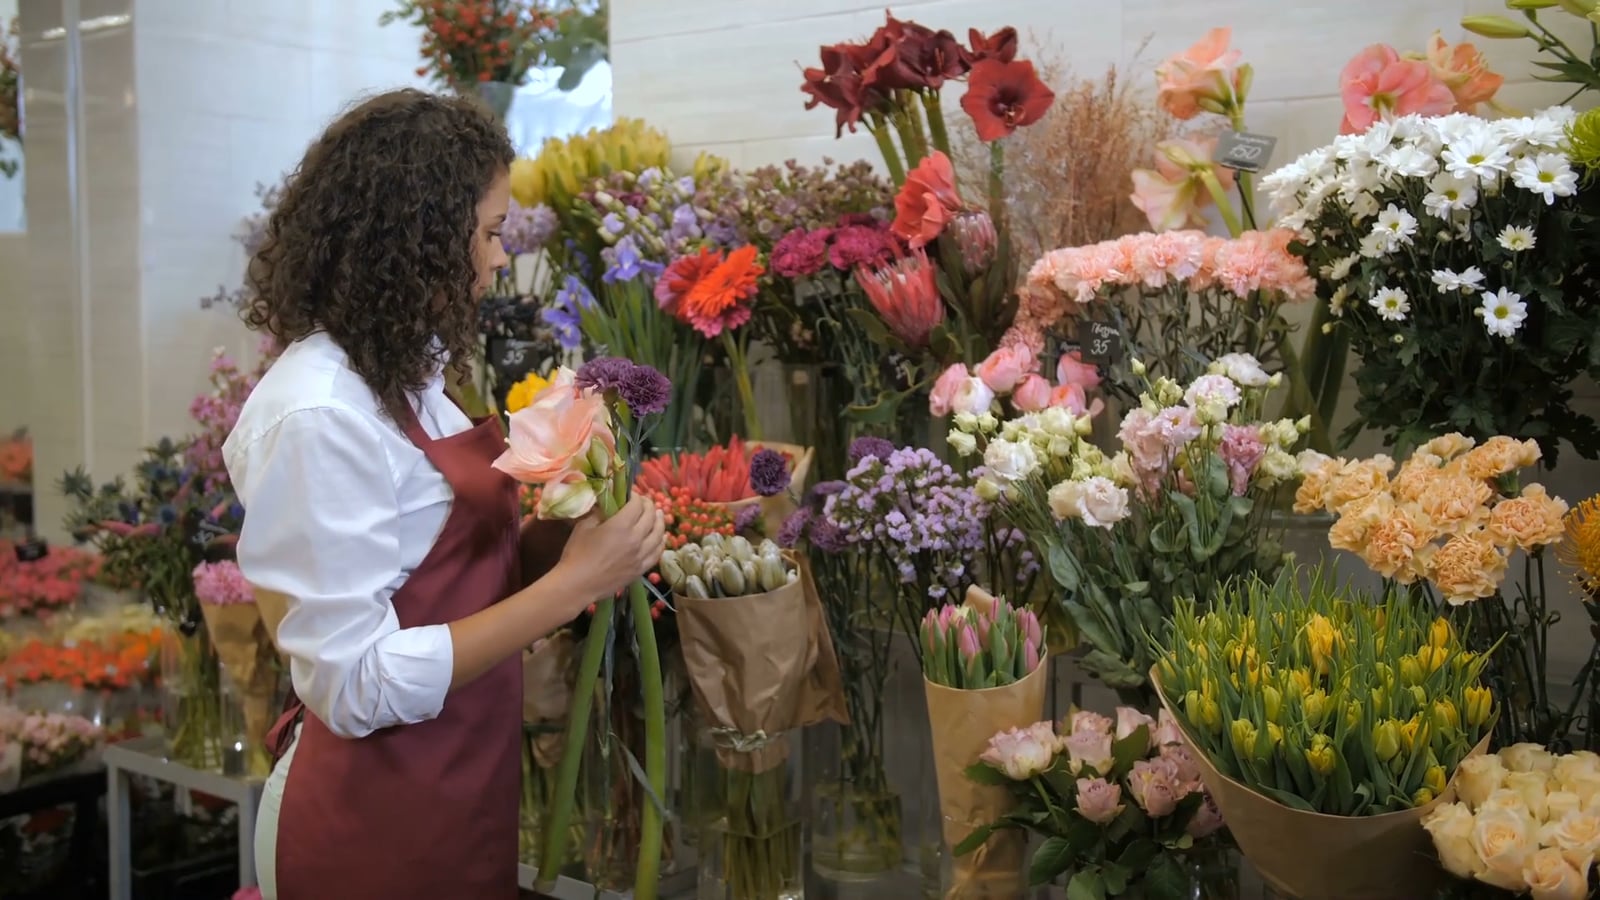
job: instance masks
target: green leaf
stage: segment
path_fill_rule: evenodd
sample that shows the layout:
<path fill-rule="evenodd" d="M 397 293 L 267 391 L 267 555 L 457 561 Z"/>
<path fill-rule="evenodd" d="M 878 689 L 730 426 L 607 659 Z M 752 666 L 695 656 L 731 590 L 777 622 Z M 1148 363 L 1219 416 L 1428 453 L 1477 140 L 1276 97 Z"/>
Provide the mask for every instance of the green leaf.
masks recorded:
<path fill-rule="evenodd" d="M 1149 726 L 1141 725 L 1126 737 L 1113 742 L 1114 772 L 1125 773 L 1131 770 L 1134 762 L 1144 759 L 1149 755 Z"/>
<path fill-rule="evenodd" d="M 1047 560 L 1052 577 L 1063 590 L 1072 594 L 1078 590 L 1079 582 L 1076 566 L 1063 547 L 1056 543 L 1051 543 L 1047 553 Z"/>
<path fill-rule="evenodd" d="M 1075 873 L 1069 882 L 1066 893 L 1067 900 L 1106 900 L 1106 887 L 1097 870 L 1090 868 L 1086 868 Z M 1033 881 L 1035 885 L 1047 882 Z"/>
<path fill-rule="evenodd" d="M 1148 900 L 1190 900 L 1193 885 L 1188 872 L 1172 855 L 1163 854 L 1156 857 L 1146 869 L 1142 883 Z"/>
<path fill-rule="evenodd" d="M 1047 884 L 1072 866 L 1075 858 L 1070 845 L 1064 837 L 1052 836 L 1045 839 L 1033 856 L 1029 866 L 1029 882 L 1034 885 Z"/>
<path fill-rule="evenodd" d="M 1311 805 L 1307 800 L 1294 793 L 1263 785 L 1257 784 L 1253 788 L 1268 797 L 1289 808 L 1309 812 L 1320 812 Z"/>
<path fill-rule="evenodd" d="M 608 50 L 604 44 L 590 41 L 579 44 L 572 48 L 570 56 L 562 66 L 563 71 L 557 82 L 558 89 L 563 92 L 569 92 L 579 87 L 590 70 L 598 63 L 608 58 Z"/>
<path fill-rule="evenodd" d="M 860 308 L 851 308 L 845 312 L 855 324 L 860 327 L 869 341 L 876 344 L 888 346 L 894 346 L 898 343 L 892 336 L 883 320 L 872 310 Z"/>
<path fill-rule="evenodd" d="M 984 843 L 993 834 L 996 829 L 995 825 L 981 825 L 972 831 L 953 848 L 952 854 L 957 857 L 964 856 L 974 851 Z"/>
<path fill-rule="evenodd" d="M 968 779 L 977 784 L 989 786 L 1010 786 L 1013 781 L 997 770 L 985 763 L 980 762 L 965 768 L 964 773 Z"/>
<path fill-rule="evenodd" d="M 1101 867 L 1101 875 L 1107 893 L 1111 896 L 1121 895 L 1128 885 L 1131 874 L 1130 869 L 1116 863 L 1107 863 Z"/>

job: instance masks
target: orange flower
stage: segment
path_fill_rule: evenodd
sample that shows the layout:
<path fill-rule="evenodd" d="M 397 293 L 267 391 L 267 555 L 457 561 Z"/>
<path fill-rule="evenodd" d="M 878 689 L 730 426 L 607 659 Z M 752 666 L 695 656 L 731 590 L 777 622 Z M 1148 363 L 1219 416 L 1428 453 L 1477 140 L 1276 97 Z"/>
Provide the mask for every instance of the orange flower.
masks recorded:
<path fill-rule="evenodd" d="M 1558 548 L 1558 556 L 1562 563 L 1576 570 L 1575 578 L 1591 601 L 1600 595 L 1600 494 L 1581 502 L 1564 517 L 1565 539 Z"/>
<path fill-rule="evenodd" d="M 1435 553 L 1431 561 L 1429 578 L 1450 605 L 1461 605 L 1492 596 L 1498 591 L 1507 569 L 1507 559 L 1483 531 L 1471 531 L 1454 536 Z"/>
<path fill-rule="evenodd" d="M 1369 567 L 1383 577 L 1395 579 L 1403 584 L 1410 584 L 1422 576 L 1428 558 L 1434 549 L 1430 543 L 1435 535 L 1435 526 L 1422 511 L 1412 504 L 1406 504 L 1394 509 L 1390 515 L 1375 522 L 1366 532 L 1366 543 L 1359 553 Z"/>
<path fill-rule="evenodd" d="M 1242 55 L 1240 51 L 1230 48 L 1231 28 L 1213 28 L 1199 41 L 1186 50 L 1167 59 L 1157 67 L 1158 93 L 1158 106 L 1179 120 L 1191 120 L 1205 110 L 1226 116 L 1237 110 L 1245 99 L 1247 68 L 1239 65 Z"/>
<path fill-rule="evenodd" d="M 1558 498 L 1551 497 L 1542 485 L 1532 484 L 1524 488 L 1520 497 L 1503 500 L 1494 506 L 1488 522 L 1488 532 L 1501 545 L 1526 551 L 1561 540 L 1565 530 L 1563 518 L 1568 510 L 1567 504 Z"/>
<path fill-rule="evenodd" d="M 1483 55 L 1474 44 L 1465 42 L 1451 46 L 1436 30 L 1425 54 L 1425 60 L 1433 75 L 1452 92 L 1458 112 L 1475 113 L 1479 105 L 1491 102 L 1504 82 L 1504 77 L 1491 71 Z"/>
<path fill-rule="evenodd" d="M 951 161 L 943 153 L 935 151 L 918 163 L 907 176 L 895 199 L 896 215 L 891 227 L 893 233 L 907 242 L 912 249 L 918 249 L 935 240 L 964 206 L 955 186 L 955 176 Z"/>
<path fill-rule="evenodd" d="M 746 245 L 722 257 L 714 251 L 704 251 L 699 259 L 679 273 L 677 277 L 687 278 L 693 276 L 694 280 L 682 294 L 674 312 L 677 317 L 707 337 L 713 337 L 743 325 L 751 316 L 751 302 L 759 290 L 759 278 L 765 271 L 757 259 L 757 249 L 752 245 Z M 713 258 L 717 261 L 714 266 L 708 265 Z"/>
<path fill-rule="evenodd" d="M 1421 508 L 1433 519 L 1442 530 L 1453 531 L 1465 526 L 1475 526 L 1486 520 L 1494 493 L 1485 481 L 1462 475 L 1441 474 L 1430 482 L 1425 493 L 1420 499 Z"/>
<path fill-rule="evenodd" d="M 697 283 L 716 269 L 722 260 L 721 254 L 710 248 L 704 248 L 697 253 L 680 256 L 671 263 L 657 280 L 654 289 L 654 293 L 660 307 L 675 318 L 685 321 L 681 309 L 684 298 Z"/>
<path fill-rule="evenodd" d="M 1345 114 L 1340 131 L 1346 134 L 1365 132 L 1376 122 L 1387 117 L 1414 114 L 1430 116 L 1447 114 L 1455 108 L 1456 100 L 1449 87 L 1437 78 L 1425 62 L 1403 59 L 1391 46 L 1375 44 L 1363 49 L 1349 61 L 1341 73 L 1339 83 Z"/>

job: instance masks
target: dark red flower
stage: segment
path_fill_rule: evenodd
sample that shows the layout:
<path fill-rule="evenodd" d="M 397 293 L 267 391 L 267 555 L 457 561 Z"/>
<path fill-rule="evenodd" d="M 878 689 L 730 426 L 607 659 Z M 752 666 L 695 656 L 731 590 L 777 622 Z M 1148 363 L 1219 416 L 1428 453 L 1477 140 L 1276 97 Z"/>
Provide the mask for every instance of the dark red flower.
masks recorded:
<path fill-rule="evenodd" d="M 867 80 L 866 75 L 878 53 L 867 45 L 845 43 L 820 47 L 821 68 L 806 68 L 803 72 L 802 92 L 809 97 L 805 109 L 812 109 L 821 104 L 836 110 L 836 138 L 848 127 L 853 132 L 865 113 L 879 109 L 887 103 L 887 97 Z"/>
<path fill-rule="evenodd" d="M 1023 61 L 1001 62 L 995 58 L 974 64 L 968 83 L 968 89 L 961 101 L 961 106 L 973 120 L 980 140 L 990 142 L 1008 136 L 1018 128 L 1033 124 L 1043 117 L 1053 103 L 1054 94 L 1039 78 L 1031 62 Z"/>
<path fill-rule="evenodd" d="M 949 31 L 935 31 L 914 22 L 899 20 L 890 16 L 881 32 L 888 37 L 892 52 L 887 58 L 879 57 L 877 70 L 880 82 L 887 88 L 915 90 L 939 90 L 946 80 L 959 78 L 966 74 L 970 66 L 967 51 Z"/>
<path fill-rule="evenodd" d="M 986 38 L 978 29 L 969 29 L 969 58 L 972 64 L 991 59 L 1004 63 L 1009 63 L 1015 59 L 1018 49 L 1018 33 L 1014 27 L 1007 26 Z"/>

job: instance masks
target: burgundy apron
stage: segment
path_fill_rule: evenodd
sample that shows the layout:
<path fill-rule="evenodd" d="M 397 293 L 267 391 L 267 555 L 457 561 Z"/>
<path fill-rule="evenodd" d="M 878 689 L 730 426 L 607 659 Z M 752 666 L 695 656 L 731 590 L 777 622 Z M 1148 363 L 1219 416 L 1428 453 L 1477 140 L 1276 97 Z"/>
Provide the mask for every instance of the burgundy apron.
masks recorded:
<path fill-rule="evenodd" d="M 285 788 L 278 828 L 276 869 L 278 900 L 516 900 L 517 885 L 522 677 L 520 656 L 513 655 L 469 684 L 451 691 L 437 719 L 382 729 L 358 740 L 340 739 L 296 700 L 268 736 L 268 743 L 281 757 L 299 720 L 302 729 Z M 436 544 L 391 599 L 401 628 L 450 623 L 499 602 L 519 588 L 519 507 L 516 483 L 490 464 L 505 448 L 498 418 L 478 419 L 470 430 L 436 440 L 428 437 L 408 407 L 403 431 L 451 485 L 455 497 Z"/>

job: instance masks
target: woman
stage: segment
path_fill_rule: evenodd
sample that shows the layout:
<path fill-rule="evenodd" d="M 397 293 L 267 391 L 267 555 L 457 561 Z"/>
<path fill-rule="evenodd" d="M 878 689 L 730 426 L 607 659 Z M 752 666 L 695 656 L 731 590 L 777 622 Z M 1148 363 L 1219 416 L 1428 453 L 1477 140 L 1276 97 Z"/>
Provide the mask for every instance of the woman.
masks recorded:
<path fill-rule="evenodd" d="M 526 537 L 545 560 L 531 585 L 521 577 L 517 486 L 489 464 L 505 447 L 498 420 L 471 421 L 445 394 L 444 371 L 474 347 L 478 301 L 507 260 L 498 234 L 509 204 L 508 167 L 514 155 L 504 129 L 473 102 L 406 90 L 377 96 L 350 110 L 311 146 L 284 191 L 246 276 L 254 295 L 245 319 L 287 348 L 252 393 L 223 452 L 246 513 L 237 559 L 249 581 L 288 603 L 276 640 L 288 657 L 297 702 L 275 730 L 280 758 L 264 791 L 257 835 L 257 863 L 267 900 L 514 899 L 520 786 L 521 650 L 653 567 L 664 544 L 662 516 L 639 499 L 605 522 L 588 520 Z"/>

